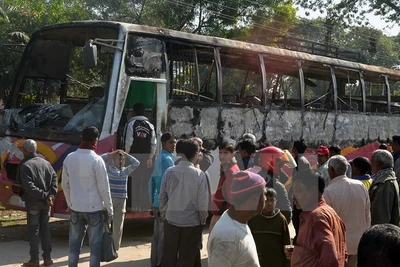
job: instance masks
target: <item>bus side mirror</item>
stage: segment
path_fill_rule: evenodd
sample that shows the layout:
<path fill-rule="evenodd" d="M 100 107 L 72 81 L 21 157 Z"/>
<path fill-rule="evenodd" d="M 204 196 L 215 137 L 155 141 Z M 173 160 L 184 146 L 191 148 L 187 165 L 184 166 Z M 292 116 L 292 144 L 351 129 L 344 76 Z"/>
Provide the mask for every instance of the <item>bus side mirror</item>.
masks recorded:
<path fill-rule="evenodd" d="M 93 68 L 97 66 L 97 47 L 92 39 L 90 39 L 83 48 L 83 64 L 84 68 L 88 69 Z"/>

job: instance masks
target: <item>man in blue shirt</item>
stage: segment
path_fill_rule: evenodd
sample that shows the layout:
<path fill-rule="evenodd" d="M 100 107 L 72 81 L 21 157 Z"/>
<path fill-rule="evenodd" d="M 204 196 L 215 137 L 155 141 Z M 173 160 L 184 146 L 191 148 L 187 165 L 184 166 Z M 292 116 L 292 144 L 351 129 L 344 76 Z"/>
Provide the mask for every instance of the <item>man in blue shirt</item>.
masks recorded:
<path fill-rule="evenodd" d="M 153 211 L 153 215 L 155 216 L 153 237 L 152 241 L 151 252 L 151 266 L 153 267 L 160 266 L 162 257 L 164 238 L 164 223 L 160 216 L 159 203 L 159 196 L 160 188 L 163 176 L 165 172 L 169 167 L 174 166 L 174 155 L 172 154 L 175 150 L 176 140 L 172 133 L 166 131 L 161 137 L 162 149 L 154 164 L 154 169 L 151 177 L 149 183 L 149 189 L 150 201 L 152 205 Z"/>

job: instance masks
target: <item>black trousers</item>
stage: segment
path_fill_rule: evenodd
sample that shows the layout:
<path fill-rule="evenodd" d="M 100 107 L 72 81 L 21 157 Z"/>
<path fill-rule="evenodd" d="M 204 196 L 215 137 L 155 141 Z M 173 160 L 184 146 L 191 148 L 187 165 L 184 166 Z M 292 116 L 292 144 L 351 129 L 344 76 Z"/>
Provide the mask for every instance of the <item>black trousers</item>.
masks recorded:
<path fill-rule="evenodd" d="M 292 220 L 293 225 L 295 230 L 295 234 L 296 234 L 293 240 L 293 243 L 296 244 L 297 236 L 299 231 L 300 221 L 300 215 L 302 211 L 301 209 L 297 209 L 296 205 L 293 205 Z"/>
<path fill-rule="evenodd" d="M 203 227 L 205 226 L 183 227 L 179 227 L 171 224 L 165 221 L 164 226 L 164 244 L 163 255 L 161 263 L 161 267 L 197 267 L 199 263 L 200 255 L 200 248 L 199 243 L 201 242 Z"/>

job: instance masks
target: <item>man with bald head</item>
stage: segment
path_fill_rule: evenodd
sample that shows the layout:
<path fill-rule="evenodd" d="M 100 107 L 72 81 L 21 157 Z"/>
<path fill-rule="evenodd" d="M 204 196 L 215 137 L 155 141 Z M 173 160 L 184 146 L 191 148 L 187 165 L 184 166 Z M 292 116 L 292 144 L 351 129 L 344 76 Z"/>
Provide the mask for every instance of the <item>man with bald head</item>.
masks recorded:
<path fill-rule="evenodd" d="M 22 144 L 22 150 L 24 157 L 19 167 L 18 178 L 21 184 L 21 190 L 20 194 L 25 203 L 27 214 L 28 235 L 30 248 L 30 260 L 23 263 L 23 266 L 40 266 L 39 257 L 39 239 L 41 241 L 43 252 L 44 266 L 49 266 L 53 264 L 51 257 L 52 250 L 50 232 L 48 223 L 50 215 L 50 211 L 57 192 L 57 176 L 51 164 L 47 161 L 36 154 L 37 145 L 34 140 L 28 139 Z"/>

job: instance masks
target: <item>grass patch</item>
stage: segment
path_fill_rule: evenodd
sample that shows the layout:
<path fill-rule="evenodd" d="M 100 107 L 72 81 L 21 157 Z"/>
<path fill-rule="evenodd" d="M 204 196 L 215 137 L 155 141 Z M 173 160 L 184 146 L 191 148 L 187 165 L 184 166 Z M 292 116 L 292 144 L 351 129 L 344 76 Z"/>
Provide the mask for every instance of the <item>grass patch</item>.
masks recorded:
<path fill-rule="evenodd" d="M 0 210 L 0 225 L 3 227 L 18 225 L 22 225 L 26 224 L 26 212 L 14 210 L 10 210 L 2 209 L 4 210 Z"/>
<path fill-rule="evenodd" d="M 19 220 L 25 220 L 26 218 L 26 213 L 24 212 L 18 212 L 12 211 L 9 213 L 0 215 L 0 222 L 12 221 Z"/>
<path fill-rule="evenodd" d="M 25 225 L 27 224 L 27 220 L 15 220 L 13 221 L 9 221 L 1 222 L 1 227 L 9 227 L 16 226 Z"/>

